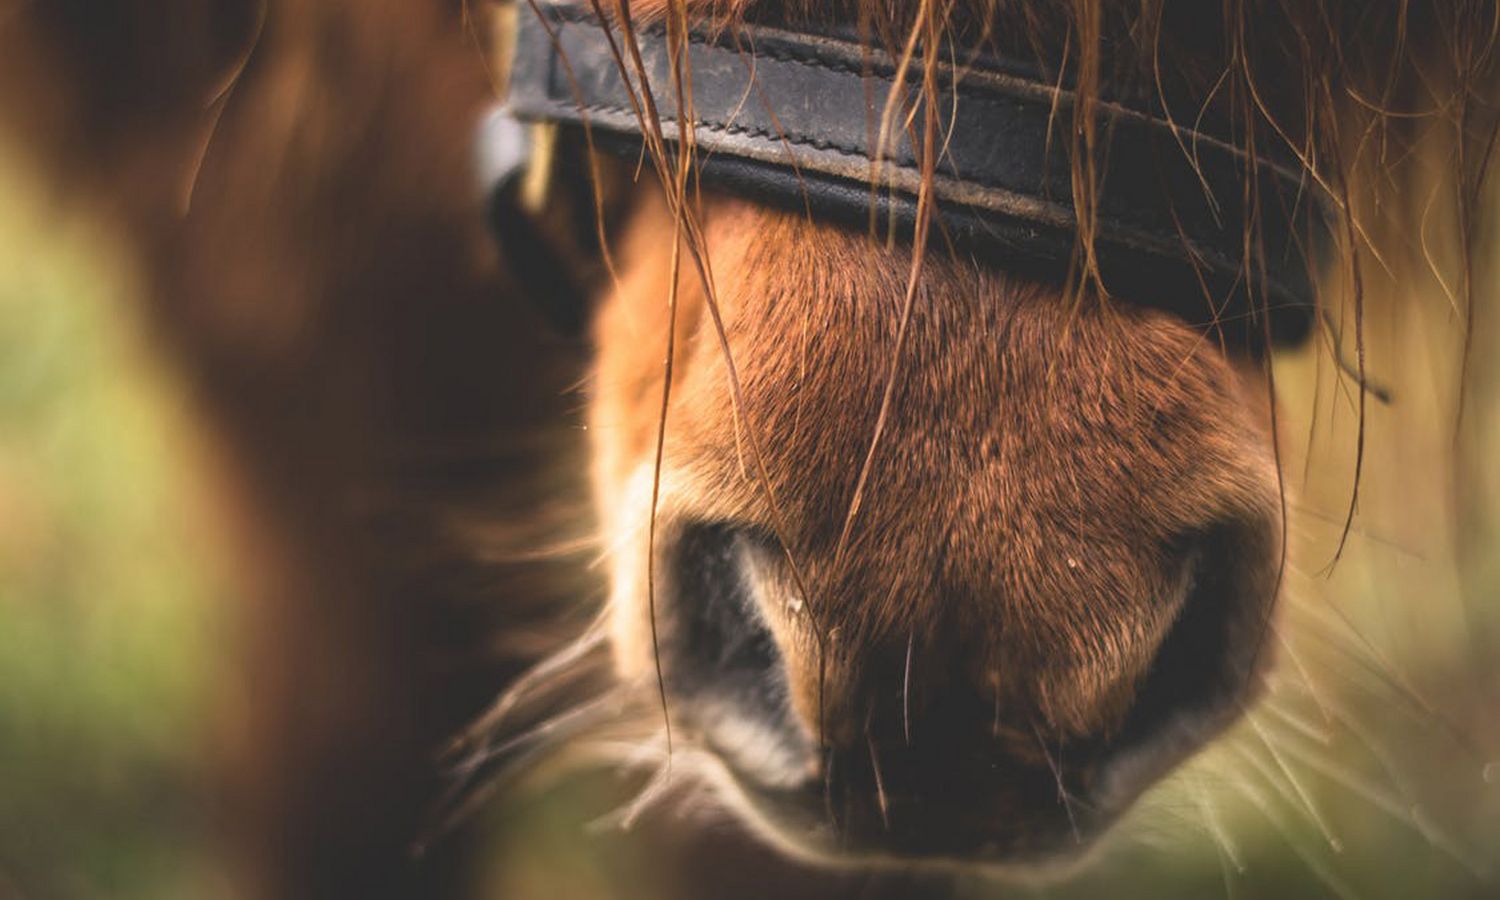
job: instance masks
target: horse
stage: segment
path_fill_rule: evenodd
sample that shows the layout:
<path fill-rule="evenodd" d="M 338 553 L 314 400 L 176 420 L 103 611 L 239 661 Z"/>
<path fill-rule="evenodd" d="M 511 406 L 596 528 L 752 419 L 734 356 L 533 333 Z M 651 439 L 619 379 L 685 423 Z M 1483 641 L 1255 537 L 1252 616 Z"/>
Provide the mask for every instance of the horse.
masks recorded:
<path fill-rule="evenodd" d="M 231 511 L 256 559 L 247 576 L 245 669 L 256 684 L 227 780 L 244 883 L 268 897 L 456 892 L 464 838 L 441 838 L 478 786 L 558 746 L 613 747 L 694 784 L 779 853 L 831 867 L 962 868 L 1025 876 L 1072 866 L 1147 789 L 1238 719 L 1262 691 L 1284 579 L 1289 507 L 1280 454 L 1272 351 L 1330 331 L 1318 279 L 1346 271 L 1355 313 L 1356 395 L 1365 408 L 1359 258 L 1374 242 L 1359 192 L 1376 183 L 1362 146 L 1402 137 L 1398 100 L 1436 90 L 1458 123 L 1458 232 L 1469 241 L 1494 131 L 1483 129 L 1494 11 L 1476 5 L 1235 0 L 1215 7 L 1151 2 L 826 4 L 699 0 L 502 8 L 490 30 L 463 3 L 394 4 L 374 10 L 338 0 L 177 3 L 171 16 L 123 1 L 23 7 L 6 26 L 8 89 L 5 108 L 45 166 L 128 233 L 146 272 L 148 321 L 192 385 L 227 472 Z M 514 74 L 501 58 L 551 52 L 560 109 L 588 85 L 587 59 L 568 57 L 570 32 L 592 35 L 602 75 L 631 102 L 606 115 L 527 127 L 525 164 L 488 200 L 475 173 L 475 128 Z M 1046 191 L 977 224 L 946 211 L 985 205 L 949 183 L 965 126 L 970 81 L 1029 111 Z M 786 153 L 796 81 L 766 94 L 779 39 L 830 72 L 836 43 L 868 129 L 853 168 L 821 172 L 812 154 Z M 708 133 L 676 125 L 714 114 L 709 51 L 744 63 L 726 113 L 763 115 L 765 154 L 728 176 Z M 587 444 L 557 432 L 582 372 Z M 533 635 L 582 614 L 581 635 L 543 656 Z M 841 216 L 826 215 L 821 176 L 857 185 Z M 438 827 L 421 866 L 406 852 L 436 803 Z M 1148 209 L 1153 192 L 1189 197 L 1200 205 Z M 585 327 L 588 340 L 547 332 L 547 318 Z M 601 585 L 578 560 L 578 546 L 598 553 Z M 432 749 L 459 732 L 444 776 Z"/>

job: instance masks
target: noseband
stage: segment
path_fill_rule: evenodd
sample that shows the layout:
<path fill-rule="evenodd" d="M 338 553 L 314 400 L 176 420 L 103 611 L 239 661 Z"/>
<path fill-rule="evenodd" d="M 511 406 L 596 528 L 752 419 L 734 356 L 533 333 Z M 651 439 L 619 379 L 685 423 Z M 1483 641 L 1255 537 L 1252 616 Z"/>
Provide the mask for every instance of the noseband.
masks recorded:
<path fill-rule="evenodd" d="M 1067 136 L 1075 120 L 1076 93 L 1019 62 L 987 52 L 942 51 L 935 97 L 921 89 L 925 63 L 919 58 L 904 66 L 850 29 L 795 30 L 743 23 L 688 32 L 684 80 L 690 81 L 696 171 L 703 185 L 822 220 L 912 237 L 922 185 L 922 104 L 934 101 L 939 124 L 931 185 L 934 236 L 981 263 L 1052 280 L 1077 275 L 1078 230 Z M 1229 135 L 1169 119 L 1151 99 L 1106 96 L 1092 104 L 1096 118 L 1094 248 L 1101 285 L 1113 296 L 1170 311 L 1194 324 L 1221 324 L 1283 346 L 1306 337 L 1317 307 L 1312 266 L 1331 234 L 1328 206 L 1295 161 L 1245 151 Z M 589 130 L 596 147 L 638 159 L 644 142 L 641 81 L 621 28 L 578 5 L 545 4 L 521 12 L 510 76 L 509 113 L 519 119 Z M 669 40 L 661 26 L 635 28 L 640 58 L 667 141 L 681 138 Z"/>

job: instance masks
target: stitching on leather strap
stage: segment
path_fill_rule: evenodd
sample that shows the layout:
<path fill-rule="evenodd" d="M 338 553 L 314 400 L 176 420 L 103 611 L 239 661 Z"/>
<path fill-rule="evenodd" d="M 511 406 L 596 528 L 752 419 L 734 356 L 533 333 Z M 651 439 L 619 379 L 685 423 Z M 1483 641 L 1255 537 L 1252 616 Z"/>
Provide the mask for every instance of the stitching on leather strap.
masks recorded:
<path fill-rule="evenodd" d="M 851 221 L 856 204 L 909 218 L 921 172 L 907 134 L 897 128 L 877 167 L 871 164 L 870 97 L 906 89 L 912 102 L 922 102 L 912 75 L 899 86 L 888 58 L 842 39 L 746 24 L 733 30 L 691 31 L 685 36 L 693 58 L 696 122 L 705 176 L 758 199 L 784 203 L 799 191 L 814 213 Z M 1134 281 L 1148 291 L 1159 280 L 1173 280 L 1179 291 L 1207 282 L 1211 294 L 1244 292 L 1244 275 L 1253 272 L 1269 304 L 1311 309 L 1315 303 L 1306 249 L 1329 233 L 1330 214 L 1299 172 L 1271 159 L 1249 157 L 1243 149 L 1207 133 L 1184 129 L 1143 110 L 1110 101 L 1097 104 L 1107 139 L 1098 222 L 1107 284 Z M 1054 103 L 1072 103 L 1071 94 L 1031 77 L 1010 61 L 977 57 L 962 66 L 944 65 L 940 104 L 954 104 L 962 131 L 937 163 L 938 213 L 980 244 L 989 243 L 1006 258 L 1055 265 L 1059 260 L 1057 232 L 1075 229 L 1070 178 L 1051 156 Z M 640 140 L 642 128 L 626 98 L 627 84 L 639 87 L 637 72 L 620 73 L 606 42 L 607 27 L 585 6 L 552 4 L 540 8 L 551 27 L 523 23 L 511 103 L 521 116 L 591 125 L 630 140 Z M 649 78 L 659 82 L 666 60 L 661 26 L 638 28 Z M 1262 197 L 1254 217 L 1242 210 L 1247 179 Z M 681 129 L 672 109 L 662 109 L 663 125 Z M 563 76 L 569 69 L 578 75 L 578 95 Z M 567 69 L 546 30 L 566 49 Z M 823 156 L 792 152 L 803 147 Z M 1052 230 L 1044 241 L 1037 228 Z"/>

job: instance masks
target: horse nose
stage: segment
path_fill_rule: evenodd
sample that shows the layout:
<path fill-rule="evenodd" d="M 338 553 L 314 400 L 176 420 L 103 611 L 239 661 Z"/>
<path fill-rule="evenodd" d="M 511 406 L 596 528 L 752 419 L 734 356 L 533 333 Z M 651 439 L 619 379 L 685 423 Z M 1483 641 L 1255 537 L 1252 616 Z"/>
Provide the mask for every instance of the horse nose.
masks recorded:
<path fill-rule="evenodd" d="M 803 787 L 817 778 L 816 738 L 794 712 L 785 661 L 755 594 L 748 554 L 763 551 L 764 541 L 746 530 L 723 524 L 700 524 L 686 527 L 675 542 L 668 566 L 670 603 L 662 618 L 658 641 L 659 663 L 672 718 L 690 727 L 739 774 L 751 778 L 762 787 L 776 789 Z"/>

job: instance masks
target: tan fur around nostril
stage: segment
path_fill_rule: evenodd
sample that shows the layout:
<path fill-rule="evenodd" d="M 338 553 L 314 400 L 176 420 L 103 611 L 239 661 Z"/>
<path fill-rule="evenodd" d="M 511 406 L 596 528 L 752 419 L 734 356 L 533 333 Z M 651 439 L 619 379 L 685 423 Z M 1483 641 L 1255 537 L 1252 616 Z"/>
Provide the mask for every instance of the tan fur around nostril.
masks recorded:
<path fill-rule="evenodd" d="M 863 237 L 734 201 L 715 199 L 704 213 L 718 301 L 745 404 L 737 411 L 725 360 L 695 276 L 685 276 L 679 298 L 679 335 L 658 515 L 664 521 L 726 522 L 783 534 L 791 558 L 773 557 L 758 591 L 788 669 L 795 707 L 807 727 L 851 731 L 867 705 L 870 648 L 918 643 L 927 670 L 992 693 L 1008 726 L 1035 719 L 1057 734 L 1098 738 L 1118 729 L 1183 601 L 1181 539 L 1228 519 L 1275 532 L 1276 489 L 1265 386 L 1257 364 L 1228 357 L 1215 340 L 1161 312 L 1091 296 L 1071 306 L 1059 290 L 933 254 L 926 263 L 904 355 L 892 356 L 911 256 Z M 661 397 L 668 277 L 662 236 L 673 233 L 666 210 L 648 204 L 628 231 L 620 285 L 597 319 L 598 362 L 591 410 L 598 498 L 615 558 L 614 612 L 623 668 L 640 676 L 650 664 L 643 532 L 652 512 L 640 479 L 650 477 Z M 898 385 L 857 513 L 848 511 L 893 363 Z M 760 482 L 749 431 L 763 450 L 769 485 Z M 1251 569 L 1276 565 L 1262 540 Z"/>

